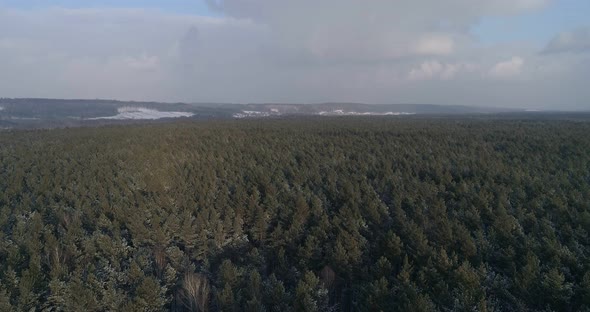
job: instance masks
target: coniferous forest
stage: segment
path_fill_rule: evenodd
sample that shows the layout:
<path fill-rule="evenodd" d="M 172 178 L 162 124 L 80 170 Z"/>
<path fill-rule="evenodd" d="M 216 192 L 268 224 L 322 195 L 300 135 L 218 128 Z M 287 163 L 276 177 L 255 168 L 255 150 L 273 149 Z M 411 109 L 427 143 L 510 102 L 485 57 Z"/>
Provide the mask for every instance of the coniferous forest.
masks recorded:
<path fill-rule="evenodd" d="M 0 311 L 500 311 L 590 311 L 590 122 L 583 121 L 434 118 L 340 118 L 187 122 L 89 128 L 0 132 Z"/>

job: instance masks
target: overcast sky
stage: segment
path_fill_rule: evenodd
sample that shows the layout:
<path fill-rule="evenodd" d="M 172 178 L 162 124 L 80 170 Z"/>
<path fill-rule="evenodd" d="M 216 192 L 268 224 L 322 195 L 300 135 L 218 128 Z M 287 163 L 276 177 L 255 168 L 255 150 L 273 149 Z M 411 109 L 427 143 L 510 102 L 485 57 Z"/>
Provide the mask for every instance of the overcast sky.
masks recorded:
<path fill-rule="evenodd" d="M 278 102 L 303 103 L 337 101 L 375 103 L 422 103 L 555 109 L 590 109 L 590 0 L 216 0 L 143 0 L 60 0 L 0 0 L 0 97 L 102 98 L 113 99 L 200 102 Z"/>

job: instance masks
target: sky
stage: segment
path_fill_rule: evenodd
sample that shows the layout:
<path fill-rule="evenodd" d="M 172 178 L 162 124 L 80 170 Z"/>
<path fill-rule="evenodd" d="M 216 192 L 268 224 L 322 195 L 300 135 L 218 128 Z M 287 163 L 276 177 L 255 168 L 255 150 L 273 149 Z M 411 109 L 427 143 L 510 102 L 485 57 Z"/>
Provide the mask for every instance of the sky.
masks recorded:
<path fill-rule="evenodd" d="M 0 0 L 0 97 L 99 98 L 103 99 L 243 103 L 261 102 L 302 103 L 336 102 L 444 104 L 571 110 L 590 110 L 590 0 L 224 0 L 85 0 Z"/>

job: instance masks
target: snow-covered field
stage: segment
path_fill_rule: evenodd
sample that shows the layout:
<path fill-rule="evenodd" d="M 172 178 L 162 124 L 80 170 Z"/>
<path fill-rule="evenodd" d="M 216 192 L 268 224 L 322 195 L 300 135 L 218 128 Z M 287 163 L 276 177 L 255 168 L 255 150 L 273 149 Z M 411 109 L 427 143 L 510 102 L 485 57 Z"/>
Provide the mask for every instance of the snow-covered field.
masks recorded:
<path fill-rule="evenodd" d="M 122 107 L 118 109 L 118 114 L 114 116 L 91 118 L 89 119 L 94 120 L 104 119 L 115 120 L 154 120 L 158 119 L 167 118 L 190 117 L 195 114 L 188 112 L 169 112 L 159 111 L 154 109 L 150 109 L 141 107 Z"/>
<path fill-rule="evenodd" d="M 318 115 L 327 116 L 390 116 L 409 115 L 413 115 L 416 113 L 398 112 L 386 112 L 382 113 L 374 112 L 346 112 L 342 110 L 335 110 L 333 111 L 322 111 L 318 113 Z"/>
<path fill-rule="evenodd" d="M 20 117 L 10 116 L 9 119 L 14 120 L 40 120 L 40 118 L 34 117 Z"/>
<path fill-rule="evenodd" d="M 272 113 L 272 114 L 268 112 L 252 111 L 242 111 L 242 113 L 239 113 L 233 114 L 234 119 L 235 118 L 239 118 L 258 117 L 268 117 L 272 115 L 279 115 L 278 112 L 278 110 L 275 110 L 277 111 Z"/>
<path fill-rule="evenodd" d="M 339 110 L 335 110 L 331 111 L 321 111 L 314 114 L 324 116 L 396 116 L 411 115 L 415 115 L 415 113 L 401 112 L 359 112 Z M 234 118 L 256 118 L 274 116 L 278 116 L 283 115 L 276 109 L 271 109 L 271 112 L 259 111 L 243 111 L 239 113 L 233 115 Z"/>

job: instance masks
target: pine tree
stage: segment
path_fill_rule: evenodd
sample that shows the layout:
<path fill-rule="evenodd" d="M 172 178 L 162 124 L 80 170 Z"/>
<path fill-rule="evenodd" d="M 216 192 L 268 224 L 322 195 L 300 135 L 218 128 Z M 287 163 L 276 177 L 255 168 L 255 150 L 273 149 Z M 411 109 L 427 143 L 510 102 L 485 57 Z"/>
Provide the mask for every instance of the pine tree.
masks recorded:
<path fill-rule="evenodd" d="M 297 285 L 296 292 L 295 309 L 299 311 L 328 311 L 331 309 L 328 305 L 328 292 L 322 285 L 319 280 L 313 272 L 308 271 L 304 275 L 302 280 Z"/>

